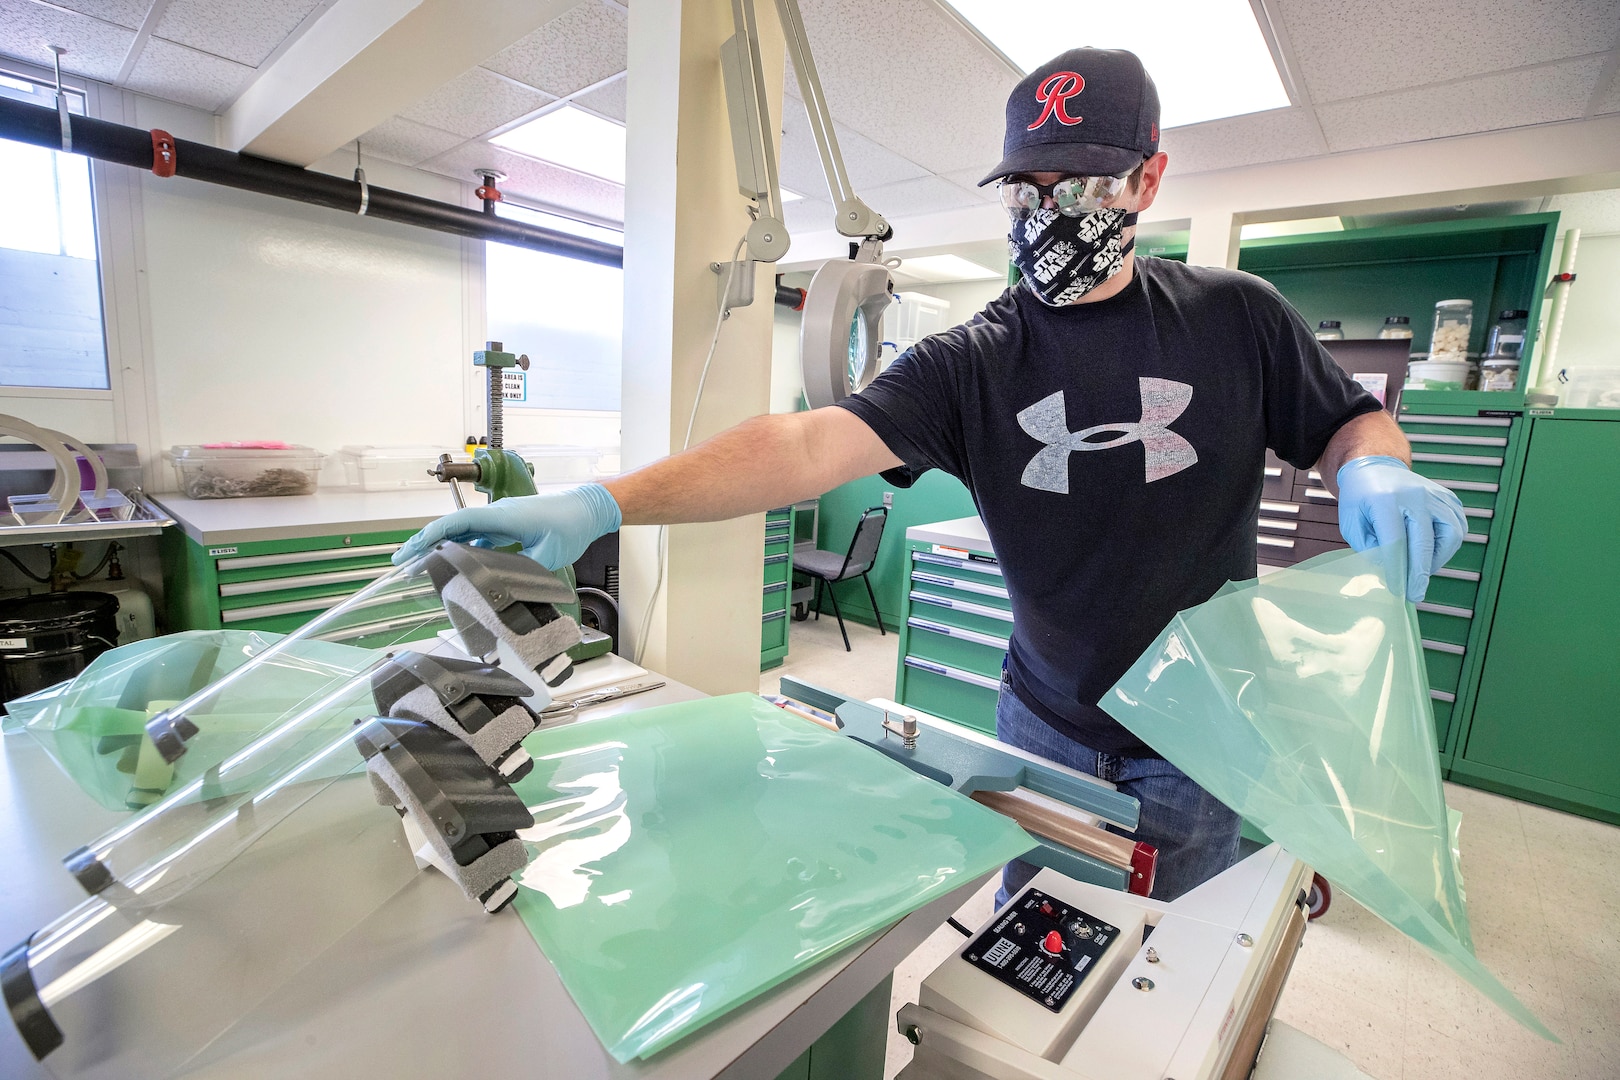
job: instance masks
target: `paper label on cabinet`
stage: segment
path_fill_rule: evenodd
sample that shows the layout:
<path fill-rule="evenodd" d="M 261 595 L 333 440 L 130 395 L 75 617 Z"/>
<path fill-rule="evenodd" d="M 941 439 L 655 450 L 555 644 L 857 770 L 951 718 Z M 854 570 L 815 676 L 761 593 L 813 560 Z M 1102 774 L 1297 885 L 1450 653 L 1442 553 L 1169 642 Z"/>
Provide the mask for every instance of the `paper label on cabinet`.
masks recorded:
<path fill-rule="evenodd" d="M 21 650 L 28 648 L 28 642 L 26 638 L 19 638 L 8 637 L 4 638 L 0 638 L 0 650 Z"/>
<path fill-rule="evenodd" d="M 208 551 L 209 557 L 217 557 L 233 555 L 237 554 L 239 549 L 235 546 L 211 548 Z"/>
<path fill-rule="evenodd" d="M 1388 374 L 1383 372 L 1369 373 L 1358 373 L 1352 375 L 1353 380 L 1359 384 L 1376 398 L 1381 405 L 1388 406 L 1387 398 Z"/>
<path fill-rule="evenodd" d="M 969 553 L 967 550 L 939 544 L 932 544 L 932 554 L 941 555 L 963 559 L 969 558 Z"/>

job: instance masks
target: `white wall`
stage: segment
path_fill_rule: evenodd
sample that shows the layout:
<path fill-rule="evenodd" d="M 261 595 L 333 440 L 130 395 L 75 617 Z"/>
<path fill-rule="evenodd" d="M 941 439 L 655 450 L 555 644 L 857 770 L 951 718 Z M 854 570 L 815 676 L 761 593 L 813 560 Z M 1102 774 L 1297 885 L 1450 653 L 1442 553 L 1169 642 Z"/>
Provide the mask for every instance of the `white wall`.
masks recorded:
<path fill-rule="evenodd" d="M 1554 363 L 1555 368 L 1589 367 L 1620 367 L 1620 234 L 1582 235 L 1576 250 L 1576 281 L 1571 285 L 1561 337 Z M 1552 254 L 1552 271 L 1557 272 L 1563 254 L 1563 240 L 1561 236 Z M 1550 313 L 1550 303 L 1544 303 L 1543 313 Z"/>

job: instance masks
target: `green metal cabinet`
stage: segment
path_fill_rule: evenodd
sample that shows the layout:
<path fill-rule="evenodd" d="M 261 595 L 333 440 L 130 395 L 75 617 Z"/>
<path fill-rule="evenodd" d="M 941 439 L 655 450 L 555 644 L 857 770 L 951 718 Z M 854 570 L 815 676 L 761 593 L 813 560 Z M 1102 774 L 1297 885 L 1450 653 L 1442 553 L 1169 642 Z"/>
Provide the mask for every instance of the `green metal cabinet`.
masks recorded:
<path fill-rule="evenodd" d="M 998 562 L 986 543 L 946 543 L 916 538 L 911 530 L 901 551 L 909 571 L 900 609 L 895 701 L 993 735 L 996 700 L 1012 627 L 1011 605 Z"/>
<path fill-rule="evenodd" d="M 789 611 L 792 586 L 792 553 L 794 542 L 794 512 L 791 506 L 772 510 L 767 513 L 764 546 L 764 565 L 762 594 L 761 671 L 779 666 L 787 656 L 789 639 Z"/>
<path fill-rule="evenodd" d="M 1489 621 L 1472 635 L 1483 642 L 1475 699 L 1450 769 L 1452 779 L 1620 824 L 1620 591 L 1620 558 L 1616 558 L 1616 537 L 1620 535 L 1620 413 L 1606 410 L 1558 410 L 1529 417 L 1523 470 L 1510 520 L 1495 523 L 1507 531 L 1499 589 Z"/>
<path fill-rule="evenodd" d="M 253 542 L 203 545 L 178 528 L 165 530 L 160 541 L 164 565 L 168 626 L 170 630 L 233 628 L 285 633 L 296 629 L 391 570 L 390 556 L 415 529 Z M 366 648 L 391 645 L 402 628 L 422 626 L 425 633 L 450 626 L 446 618 L 424 627 L 421 613 L 442 609 L 431 583 L 426 583 L 371 611 L 364 625 L 351 627 L 341 641 Z"/>

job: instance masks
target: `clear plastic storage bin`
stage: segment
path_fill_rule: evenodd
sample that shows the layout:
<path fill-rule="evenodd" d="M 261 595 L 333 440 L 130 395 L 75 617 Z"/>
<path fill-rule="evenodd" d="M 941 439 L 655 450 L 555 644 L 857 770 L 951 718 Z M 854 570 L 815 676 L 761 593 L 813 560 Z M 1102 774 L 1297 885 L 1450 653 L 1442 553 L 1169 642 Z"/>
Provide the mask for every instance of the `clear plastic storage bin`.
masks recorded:
<path fill-rule="evenodd" d="M 586 482 L 597 479 L 597 466 L 602 452 L 590 447 L 563 445 L 529 445 L 513 447 L 514 451 L 533 467 L 535 484 Z"/>
<path fill-rule="evenodd" d="M 174 466 L 181 491 L 187 497 L 197 499 L 304 495 L 316 492 L 326 455 L 307 446 L 283 444 L 207 444 L 174 446 L 165 455 Z"/>
<path fill-rule="evenodd" d="M 441 454 L 449 452 L 446 448 L 431 446 L 388 446 L 346 445 L 338 451 L 348 486 L 369 491 L 432 488 L 441 483 L 428 471 L 435 467 Z M 451 455 L 454 460 L 467 460 L 466 452 L 458 450 Z"/>

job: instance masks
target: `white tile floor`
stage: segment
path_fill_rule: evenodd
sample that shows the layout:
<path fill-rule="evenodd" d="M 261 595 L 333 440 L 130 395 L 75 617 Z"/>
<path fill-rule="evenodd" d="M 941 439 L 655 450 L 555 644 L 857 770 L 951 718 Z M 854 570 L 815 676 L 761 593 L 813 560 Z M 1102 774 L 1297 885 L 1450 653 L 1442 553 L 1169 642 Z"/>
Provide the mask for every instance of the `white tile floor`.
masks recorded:
<path fill-rule="evenodd" d="M 1620 829 L 1448 783 L 1447 801 L 1463 815 L 1463 871 L 1476 950 L 1481 960 L 1562 1038 L 1562 1045 L 1547 1043 L 1528 1032 L 1403 936 L 1343 896 L 1311 926 L 1276 1015 L 1338 1050 L 1377 1080 L 1620 1080 Z M 862 698 L 893 695 L 897 638 L 851 622 L 852 652 L 845 654 L 836 623 L 826 616 L 820 622 L 792 623 L 788 662 L 761 677 L 761 693 L 774 693 L 783 673 Z M 962 939 L 947 925 L 930 938 L 896 971 L 893 1008 L 916 999 L 918 985 Z M 988 886 L 957 914 L 962 923 L 975 927 L 990 915 L 993 886 Z M 910 1046 L 891 1031 L 887 1076 L 893 1077 L 910 1058 Z"/>

